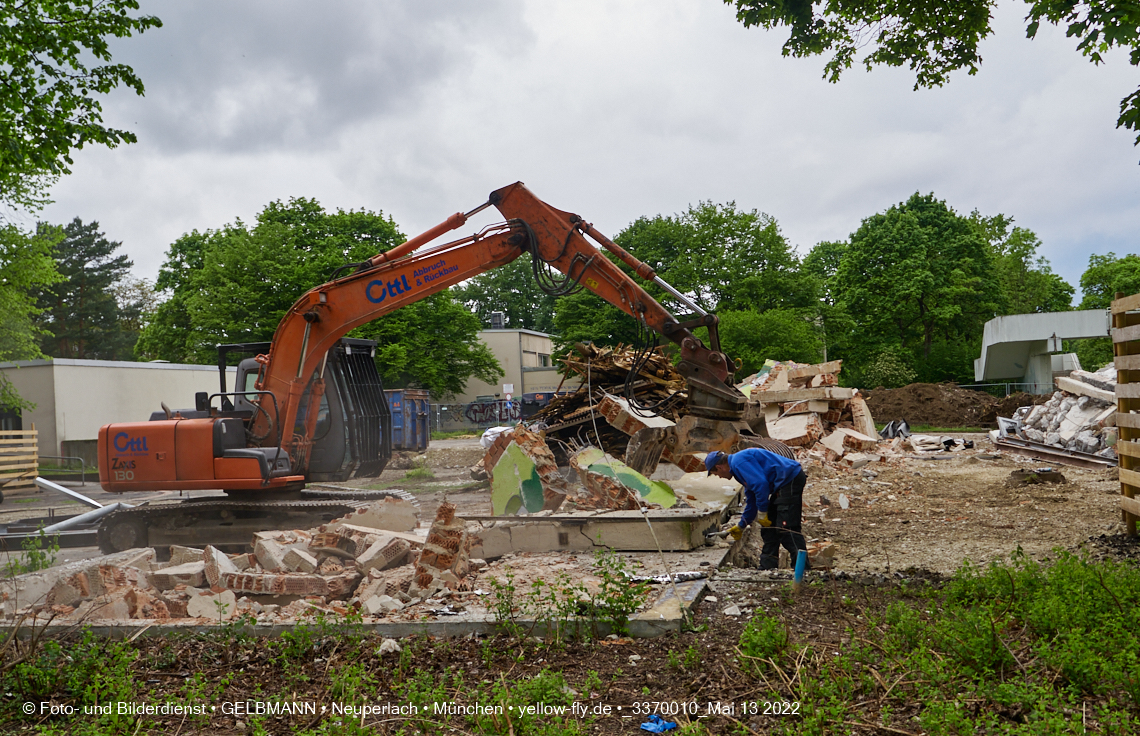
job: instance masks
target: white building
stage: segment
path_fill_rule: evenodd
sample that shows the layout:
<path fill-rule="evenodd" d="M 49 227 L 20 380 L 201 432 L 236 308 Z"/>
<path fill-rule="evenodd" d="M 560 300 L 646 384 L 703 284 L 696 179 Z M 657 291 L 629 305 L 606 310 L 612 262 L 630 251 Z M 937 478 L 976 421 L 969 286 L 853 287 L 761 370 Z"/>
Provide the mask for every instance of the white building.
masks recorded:
<path fill-rule="evenodd" d="M 63 359 L 0 363 L 0 369 L 23 399 L 36 405 L 34 409 L 24 411 L 19 419 L 23 429 L 37 428 L 40 456 L 88 456 L 81 450 L 86 443 L 90 448 L 89 459 L 94 460 L 94 448 L 100 427 L 107 423 L 149 420 L 151 412 L 160 411 L 163 402 L 173 410 L 194 407 L 194 393 L 204 391 L 212 394 L 219 391 L 220 379 L 217 366 L 159 363 Z M 235 369 L 230 367 L 227 382 L 232 391 Z"/>

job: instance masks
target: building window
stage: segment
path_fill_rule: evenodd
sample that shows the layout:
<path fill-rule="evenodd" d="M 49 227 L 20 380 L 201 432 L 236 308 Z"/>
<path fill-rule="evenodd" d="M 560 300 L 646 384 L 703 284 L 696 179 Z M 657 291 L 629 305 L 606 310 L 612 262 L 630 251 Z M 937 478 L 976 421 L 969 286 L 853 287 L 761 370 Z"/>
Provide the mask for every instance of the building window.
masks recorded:
<path fill-rule="evenodd" d="M 541 367 L 550 367 L 551 363 L 550 359 L 550 355 L 539 353 L 538 356 L 538 365 Z"/>

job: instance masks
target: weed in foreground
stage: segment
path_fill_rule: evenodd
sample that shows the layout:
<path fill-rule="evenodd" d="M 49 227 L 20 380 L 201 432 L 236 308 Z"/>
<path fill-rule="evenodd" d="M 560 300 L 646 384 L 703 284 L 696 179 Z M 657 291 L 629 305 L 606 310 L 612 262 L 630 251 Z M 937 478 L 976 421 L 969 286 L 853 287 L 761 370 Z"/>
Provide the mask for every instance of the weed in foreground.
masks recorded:
<path fill-rule="evenodd" d="M 789 645 L 779 622 L 761 616 L 749 623 L 741 637 L 740 649 L 749 664 L 770 660 L 775 673 L 756 666 L 751 670 L 773 693 L 802 703 L 800 715 L 778 723 L 777 733 L 829 734 L 858 725 L 940 735 L 986 733 L 1023 734 L 1140 733 L 1140 569 L 1124 563 L 1090 561 L 1060 550 L 1056 561 L 1046 568 L 1017 552 L 1009 564 L 995 564 L 983 569 L 965 564 L 938 595 L 926 590 L 914 601 L 898 600 L 847 633 L 849 642 L 818 652 Z"/>

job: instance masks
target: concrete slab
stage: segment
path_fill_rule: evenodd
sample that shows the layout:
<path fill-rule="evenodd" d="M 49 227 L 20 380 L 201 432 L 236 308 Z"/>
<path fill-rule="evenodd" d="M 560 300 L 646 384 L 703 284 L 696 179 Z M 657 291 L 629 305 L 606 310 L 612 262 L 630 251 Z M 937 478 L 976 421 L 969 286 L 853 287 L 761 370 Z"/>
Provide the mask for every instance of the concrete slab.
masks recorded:
<path fill-rule="evenodd" d="M 484 543 L 471 550 L 472 558 L 492 559 L 510 551 L 521 552 L 569 551 L 605 547 L 620 551 L 656 551 L 659 545 L 665 551 L 687 551 L 704 548 L 706 531 L 719 528 L 723 512 L 691 509 L 669 509 L 645 512 L 633 511 L 581 512 L 524 517 L 468 516 L 466 521 L 479 521 L 484 527 L 479 534 Z M 647 525 L 646 516 L 652 526 Z"/>

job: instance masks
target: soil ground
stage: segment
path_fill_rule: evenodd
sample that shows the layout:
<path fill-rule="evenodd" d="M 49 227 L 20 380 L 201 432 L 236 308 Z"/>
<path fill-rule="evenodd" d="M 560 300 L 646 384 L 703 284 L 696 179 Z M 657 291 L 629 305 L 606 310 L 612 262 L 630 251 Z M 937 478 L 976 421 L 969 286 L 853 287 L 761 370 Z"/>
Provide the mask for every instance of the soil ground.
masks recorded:
<path fill-rule="evenodd" d="M 301 659 L 286 660 L 266 641 L 218 636 L 142 638 L 135 645 L 140 656 L 131 666 L 140 702 L 187 701 L 201 689 L 212 703 L 264 700 L 270 695 L 327 705 L 344 700 L 337 673 L 351 667 L 370 680 L 365 690 L 372 702 L 401 702 L 406 691 L 393 687 L 408 669 L 438 685 L 437 696 L 471 703 L 473 689 L 497 682 L 518 683 L 545 670 L 561 673 L 574 700 L 590 707 L 608 704 L 613 710 L 583 726 L 589 734 L 637 734 L 649 708 L 695 702 L 698 712 L 668 716 L 683 725 L 709 713 L 709 704 L 789 699 L 792 691 L 774 678 L 757 677 L 736 648 L 749 617 L 762 610 L 786 624 L 793 647 L 812 647 L 802 667 L 817 668 L 830 654 L 830 645 L 844 642 L 870 617 L 917 586 L 938 585 L 967 559 L 980 563 L 1007 556 L 1019 547 L 1035 559 L 1049 556 L 1054 548 L 1085 549 L 1095 556 L 1140 561 L 1140 544 L 1121 533 L 1116 472 L 1062 468 L 1065 484 L 1008 487 L 1005 482 L 1014 469 L 1039 467 L 1039 461 L 994 455 L 985 435 L 956 435 L 975 441 L 977 450 L 923 458 L 901 458 L 854 471 L 808 463 L 804 530 L 809 538 L 829 538 L 839 547 L 835 572 L 809 572 L 809 585 L 793 596 L 786 571 L 762 573 L 743 567 L 723 569 L 710 582 L 710 594 L 695 607 L 695 631 L 654 640 L 608 639 L 559 645 L 504 636 L 441 641 L 420 636 L 402 642 L 403 654 L 380 654 L 378 639 L 350 649 L 333 636 L 317 637 Z M 443 498 L 459 506 L 459 515 L 489 513 L 487 486 L 472 481 L 467 470 L 483 454 L 475 438 L 433 442 L 426 459 L 434 477 L 405 477 L 408 471 L 393 469 L 368 484 L 373 487 L 397 487 L 415 492 L 428 519 Z M 852 734 L 917 733 L 909 720 L 923 704 L 905 694 L 894 695 L 891 727 L 871 724 L 879 713 L 854 702 L 843 718 Z M 156 717 L 151 734 L 255 734 L 252 719 L 218 713 L 204 721 Z M 769 733 L 780 724 L 780 716 L 736 712 L 698 719 L 712 733 Z M 262 723 L 263 733 L 281 734 L 331 726 L 328 715 L 271 717 Z M 39 732 L 46 727 L 68 728 L 66 720 L 14 715 L 0 722 L 0 732 Z M 393 734 L 408 726 L 402 719 L 379 717 L 364 720 L 371 733 Z M 52 499 L 44 493 L 20 507 L 39 510 Z M 471 733 L 428 724 L 423 733 Z M 849 509 L 841 509 L 840 493 L 847 497 Z"/>
<path fill-rule="evenodd" d="M 905 456 L 864 467 L 867 472 L 805 462 L 809 480 L 804 496 L 804 530 L 808 539 L 831 539 L 838 548 L 836 569 L 852 573 L 885 573 L 914 569 L 950 575 L 967 559 L 980 565 L 1007 556 L 1019 547 L 1034 558 L 1046 557 L 1054 547 L 1074 549 L 1093 536 L 1123 533 L 1119 509 L 1119 484 L 1116 471 L 1060 467 L 1065 483 L 1012 487 L 1006 484 L 1013 470 L 1042 467 L 1041 461 L 995 452 L 986 434 L 952 433 L 945 436 L 974 441 L 976 449 L 921 457 Z M 426 456 L 435 478 L 406 479 L 406 470 L 388 470 L 372 487 L 396 487 L 415 492 L 428 519 L 444 496 L 458 507 L 458 515 L 491 513 L 487 485 L 471 481 L 468 470 L 483 454 L 475 438 L 433 442 Z M 840 508 L 840 493 L 848 497 L 849 509 Z M 831 505 L 821 504 L 822 495 Z"/>
<path fill-rule="evenodd" d="M 877 421 L 884 423 L 895 420 L 906 420 L 911 426 L 956 427 L 996 427 L 996 417 L 1011 417 L 1016 408 L 1042 403 L 1050 398 L 1051 394 L 1039 395 L 1018 392 L 999 399 L 984 392 L 961 388 L 953 384 L 923 384 L 919 383 L 896 389 L 877 388 L 865 393 L 867 403 Z"/>

